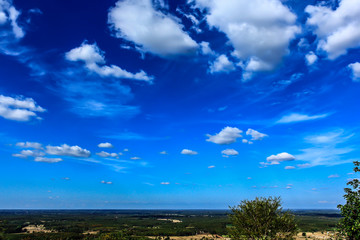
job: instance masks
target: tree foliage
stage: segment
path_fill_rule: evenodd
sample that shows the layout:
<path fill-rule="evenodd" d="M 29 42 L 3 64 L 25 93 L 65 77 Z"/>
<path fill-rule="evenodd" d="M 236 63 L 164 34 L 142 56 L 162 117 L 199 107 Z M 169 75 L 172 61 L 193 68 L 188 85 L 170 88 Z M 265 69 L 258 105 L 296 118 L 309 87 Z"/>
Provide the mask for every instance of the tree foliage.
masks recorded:
<path fill-rule="evenodd" d="M 230 207 L 232 214 L 229 215 L 233 226 L 230 229 L 230 234 L 233 240 L 248 239 L 292 239 L 297 232 L 297 227 L 294 216 L 290 212 L 282 210 L 280 197 L 271 197 L 267 198 L 257 198 L 254 200 L 243 200 L 238 206 Z"/>
<path fill-rule="evenodd" d="M 359 179 L 354 178 L 347 183 L 347 185 L 352 186 L 344 189 L 345 193 L 344 197 L 347 202 L 343 205 L 339 204 L 338 207 L 340 210 L 343 217 L 340 221 L 339 226 L 339 232 L 346 236 L 347 239 L 353 240 L 360 239 L 360 183 Z M 360 167 L 360 161 L 354 161 L 355 166 L 354 171 L 355 173 L 360 172 L 359 165 Z"/>

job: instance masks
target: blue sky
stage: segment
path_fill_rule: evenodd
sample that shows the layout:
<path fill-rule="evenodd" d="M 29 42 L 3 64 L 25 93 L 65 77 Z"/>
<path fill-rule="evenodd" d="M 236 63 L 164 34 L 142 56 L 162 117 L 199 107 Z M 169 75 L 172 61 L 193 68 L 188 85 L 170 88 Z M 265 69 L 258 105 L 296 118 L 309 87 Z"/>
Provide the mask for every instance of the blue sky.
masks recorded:
<path fill-rule="evenodd" d="M 352 161 L 359 159 L 360 28 L 360 0 L 329 1 L 231 0 L 194 0 L 168 1 L 164 0 L 50 1 L 0 0 L 0 164 L 0 208 L 39 208 L 43 209 L 90 208 L 206 208 L 225 209 L 243 199 L 251 199 L 257 196 L 281 196 L 285 208 L 334 208 L 343 201 L 343 189 L 352 175 Z"/>

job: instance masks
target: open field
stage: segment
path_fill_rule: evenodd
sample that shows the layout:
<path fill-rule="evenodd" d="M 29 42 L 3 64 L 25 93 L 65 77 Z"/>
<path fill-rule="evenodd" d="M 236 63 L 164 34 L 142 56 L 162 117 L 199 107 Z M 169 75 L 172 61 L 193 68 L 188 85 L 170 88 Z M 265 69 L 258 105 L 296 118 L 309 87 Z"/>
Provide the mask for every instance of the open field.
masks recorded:
<path fill-rule="evenodd" d="M 228 216 L 229 212 L 225 210 L 57 210 L 34 210 L 30 211 L 22 210 L 4 210 L 0 212 L 0 239 L 118 239 L 153 239 L 161 237 L 166 240 L 168 236 L 172 239 L 178 240 L 203 239 L 228 239 L 228 235 L 227 227 L 231 225 Z M 296 216 L 297 223 L 300 229 L 297 239 L 304 239 L 303 234 L 305 231 L 306 236 L 312 239 L 329 239 L 331 232 L 333 231 L 340 216 L 338 212 L 333 210 L 298 210 L 293 212 Z"/>

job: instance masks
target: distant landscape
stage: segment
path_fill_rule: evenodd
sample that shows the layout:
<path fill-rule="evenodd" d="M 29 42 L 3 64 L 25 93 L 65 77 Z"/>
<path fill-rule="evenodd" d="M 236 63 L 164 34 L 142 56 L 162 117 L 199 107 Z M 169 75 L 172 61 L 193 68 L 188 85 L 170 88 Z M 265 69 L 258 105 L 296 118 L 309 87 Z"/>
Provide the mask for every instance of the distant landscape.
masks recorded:
<path fill-rule="evenodd" d="M 231 223 L 228 217 L 230 211 L 226 210 L 0 210 L 0 239 L 105 239 L 152 239 L 156 238 L 173 239 L 204 239 L 229 238 L 227 229 Z M 337 210 L 291 210 L 295 216 L 299 229 L 299 235 L 301 236 L 305 233 L 308 237 L 312 233 L 318 232 L 319 234 L 334 231 L 336 224 L 341 216 Z M 188 238 L 178 238 L 182 236 Z"/>

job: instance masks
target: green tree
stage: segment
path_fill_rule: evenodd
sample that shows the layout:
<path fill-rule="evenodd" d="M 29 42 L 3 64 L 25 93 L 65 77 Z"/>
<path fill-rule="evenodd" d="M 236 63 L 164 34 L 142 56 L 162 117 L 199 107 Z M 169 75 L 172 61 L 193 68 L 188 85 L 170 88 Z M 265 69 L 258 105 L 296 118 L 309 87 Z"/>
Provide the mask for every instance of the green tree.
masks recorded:
<path fill-rule="evenodd" d="M 348 239 L 353 240 L 360 239 L 360 183 L 359 179 L 354 178 L 347 183 L 352 188 L 344 188 L 345 193 L 344 197 L 347 202 L 343 205 L 339 204 L 337 207 L 339 208 L 343 217 L 339 223 L 339 232 L 344 235 Z M 355 173 L 360 172 L 359 165 L 360 167 L 360 161 L 354 161 L 354 166 L 355 164 L 354 171 Z"/>
<path fill-rule="evenodd" d="M 271 197 L 267 198 L 257 198 L 254 200 L 243 200 L 238 206 L 230 207 L 232 213 L 229 215 L 233 226 L 229 228 L 231 238 L 235 240 L 246 239 L 288 239 L 292 239 L 297 232 L 297 226 L 293 215 L 288 211 L 284 211 L 282 210 L 280 197 Z"/>

